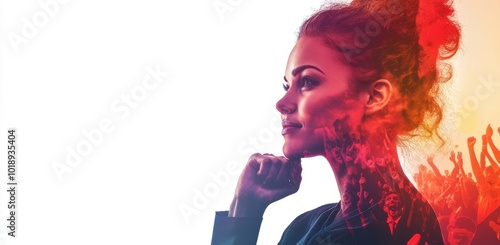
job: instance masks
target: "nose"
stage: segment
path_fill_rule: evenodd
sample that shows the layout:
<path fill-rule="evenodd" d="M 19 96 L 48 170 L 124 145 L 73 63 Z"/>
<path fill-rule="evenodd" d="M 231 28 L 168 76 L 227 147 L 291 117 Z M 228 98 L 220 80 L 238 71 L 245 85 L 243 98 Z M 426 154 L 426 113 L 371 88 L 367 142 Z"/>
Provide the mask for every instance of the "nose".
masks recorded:
<path fill-rule="evenodd" d="M 292 114 L 297 110 L 297 106 L 291 99 L 292 96 L 290 92 L 287 92 L 276 104 L 276 108 L 280 113 L 284 115 L 287 114 Z"/>

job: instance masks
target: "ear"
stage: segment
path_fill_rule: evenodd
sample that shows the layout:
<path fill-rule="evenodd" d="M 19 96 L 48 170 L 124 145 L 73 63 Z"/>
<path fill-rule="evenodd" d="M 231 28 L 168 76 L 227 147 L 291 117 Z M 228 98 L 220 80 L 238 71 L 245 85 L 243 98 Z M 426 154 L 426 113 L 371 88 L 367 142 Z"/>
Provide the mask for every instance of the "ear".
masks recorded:
<path fill-rule="evenodd" d="M 389 102 L 392 95 L 392 86 L 390 82 L 386 79 L 379 79 L 371 84 L 368 90 L 368 98 L 365 105 L 365 114 L 370 115 L 375 113 L 383 109 Z"/>

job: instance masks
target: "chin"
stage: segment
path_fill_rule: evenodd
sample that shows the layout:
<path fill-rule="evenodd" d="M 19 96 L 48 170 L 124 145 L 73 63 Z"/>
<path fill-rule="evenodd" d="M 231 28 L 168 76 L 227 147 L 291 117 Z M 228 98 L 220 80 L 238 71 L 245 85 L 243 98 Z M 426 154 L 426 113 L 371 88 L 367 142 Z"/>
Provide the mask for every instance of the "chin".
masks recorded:
<path fill-rule="evenodd" d="M 293 146 L 290 145 L 285 143 L 283 147 L 283 153 L 285 157 L 289 159 L 306 158 L 312 157 L 316 156 L 321 155 L 318 151 L 313 150 L 304 148 L 305 147 L 299 147 L 295 145 Z"/>
<path fill-rule="evenodd" d="M 286 158 L 291 159 L 303 158 L 304 156 L 302 152 L 287 148 L 285 145 L 283 148 L 283 154 Z"/>

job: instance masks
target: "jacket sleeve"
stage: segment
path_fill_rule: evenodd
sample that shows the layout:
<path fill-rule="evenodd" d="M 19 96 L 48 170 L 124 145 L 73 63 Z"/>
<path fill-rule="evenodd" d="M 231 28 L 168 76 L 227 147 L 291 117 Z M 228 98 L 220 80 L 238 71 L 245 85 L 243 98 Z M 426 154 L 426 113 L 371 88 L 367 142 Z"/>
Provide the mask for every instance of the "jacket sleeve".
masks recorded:
<path fill-rule="evenodd" d="M 220 211 L 216 212 L 213 231 L 211 245 L 226 245 L 230 244 L 247 245 L 255 245 L 257 241 L 258 236 L 262 220 L 262 218 L 248 217 L 228 217 L 228 211 Z"/>

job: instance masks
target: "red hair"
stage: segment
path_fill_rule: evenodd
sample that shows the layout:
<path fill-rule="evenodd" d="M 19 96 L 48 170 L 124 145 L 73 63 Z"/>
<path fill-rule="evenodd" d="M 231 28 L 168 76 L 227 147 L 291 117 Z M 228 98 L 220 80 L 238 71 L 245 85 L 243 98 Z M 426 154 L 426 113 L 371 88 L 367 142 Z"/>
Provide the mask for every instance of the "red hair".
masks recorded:
<path fill-rule="evenodd" d="M 391 82 L 397 89 L 400 97 L 394 99 L 380 118 L 395 128 L 394 135 L 409 134 L 417 129 L 422 129 L 429 137 L 435 134 L 439 137 L 436 130 L 442 118 L 442 110 L 436 98 L 439 91 L 438 83 L 448 81 L 452 75 L 452 71 L 449 65 L 440 61 L 451 58 L 458 50 L 460 38 L 460 28 L 452 19 L 454 11 L 449 0 L 353 0 L 350 5 L 335 4 L 324 7 L 306 20 L 300 28 L 298 38 L 303 36 L 318 37 L 322 39 L 328 47 L 342 54 L 343 60 L 353 68 L 355 87 L 359 89 L 368 86 L 373 82 L 381 78 L 390 78 Z"/>

